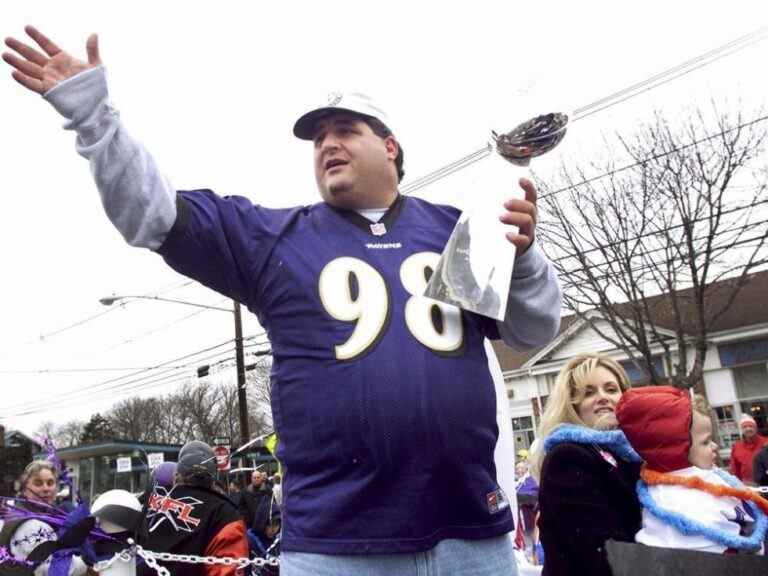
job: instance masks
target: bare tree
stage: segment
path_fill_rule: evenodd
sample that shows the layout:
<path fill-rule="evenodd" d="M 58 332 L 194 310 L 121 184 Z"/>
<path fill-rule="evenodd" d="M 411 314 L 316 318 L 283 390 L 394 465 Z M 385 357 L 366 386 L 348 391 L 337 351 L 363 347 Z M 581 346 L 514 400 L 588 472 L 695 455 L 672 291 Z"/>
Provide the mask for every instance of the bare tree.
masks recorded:
<path fill-rule="evenodd" d="M 260 422 L 258 428 L 251 422 L 251 430 L 260 430 L 260 433 L 273 430 L 271 386 L 270 376 L 272 363 L 270 356 L 265 356 L 252 365 L 246 373 L 246 378 L 247 394 L 249 410 L 249 417 Z"/>
<path fill-rule="evenodd" d="M 85 422 L 77 420 L 70 420 L 58 428 L 56 437 L 58 442 L 56 445 L 59 447 L 70 447 L 78 444 L 83 432 L 85 426 Z"/>
<path fill-rule="evenodd" d="M 134 397 L 120 402 L 109 410 L 107 416 L 117 439 L 141 441 L 156 441 L 159 425 L 156 407 L 158 400 L 154 398 L 144 398 Z"/>
<path fill-rule="evenodd" d="M 121 401 L 106 414 L 116 438 L 134 441 L 161 443 L 182 444 L 191 439 L 199 439 L 210 443 L 217 437 L 239 438 L 239 414 L 237 388 L 234 382 L 213 383 L 206 379 L 191 378 L 179 388 L 161 397 L 143 398 L 136 397 Z M 263 412 L 256 403 L 249 413 L 249 426 L 256 435 L 268 428 Z"/>
<path fill-rule="evenodd" d="M 540 237 L 563 282 L 566 306 L 592 324 L 601 336 L 626 352 L 655 384 L 663 380 L 654 363 L 654 348 L 661 347 L 671 382 L 678 387 L 701 386 L 708 334 L 749 280 L 749 275 L 766 262 L 766 215 L 765 116 L 757 114 L 748 119 L 716 113 L 714 122 L 708 122 L 701 110 L 676 127 L 659 113 L 630 138 L 618 137 L 627 160 L 621 164 L 613 158 L 589 168 L 564 168 L 557 187 L 540 183 Z M 610 330 L 601 330 L 590 311 L 597 309 L 610 326 Z"/>
<path fill-rule="evenodd" d="M 37 429 L 34 434 L 36 438 L 49 437 L 57 448 L 64 448 L 77 445 L 79 442 L 85 425 L 84 421 L 72 420 L 61 425 L 57 424 L 52 421 L 43 422 Z"/>

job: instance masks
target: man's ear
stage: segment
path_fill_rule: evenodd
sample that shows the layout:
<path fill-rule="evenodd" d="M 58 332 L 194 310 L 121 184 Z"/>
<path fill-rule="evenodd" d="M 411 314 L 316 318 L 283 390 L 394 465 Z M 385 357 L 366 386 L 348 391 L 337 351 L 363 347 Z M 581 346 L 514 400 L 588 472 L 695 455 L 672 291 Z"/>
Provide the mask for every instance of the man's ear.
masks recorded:
<path fill-rule="evenodd" d="M 384 139 L 385 147 L 387 151 L 387 157 L 393 161 L 397 158 L 399 151 L 399 145 L 394 137 L 395 136 L 389 136 Z"/>

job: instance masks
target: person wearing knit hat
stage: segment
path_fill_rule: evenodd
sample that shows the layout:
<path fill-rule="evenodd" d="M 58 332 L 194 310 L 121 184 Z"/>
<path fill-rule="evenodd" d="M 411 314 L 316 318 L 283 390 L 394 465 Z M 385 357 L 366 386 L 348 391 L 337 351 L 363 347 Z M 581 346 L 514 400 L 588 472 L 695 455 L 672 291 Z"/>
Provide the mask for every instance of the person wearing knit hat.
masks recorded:
<path fill-rule="evenodd" d="M 768 443 L 768 439 L 757 432 L 757 424 L 753 417 L 747 414 L 742 414 L 739 424 L 741 432 L 742 439 L 734 443 L 731 450 L 730 472 L 746 484 L 751 485 L 754 479 L 753 466 L 755 459 L 761 448 Z"/>
<path fill-rule="evenodd" d="M 729 549 L 760 552 L 768 524 L 768 502 L 745 487 L 739 480 L 716 468 L 717 446 L 712 440 L 712 427 L 707 404 L 703 397 L 692 397 L 688 392 L 669 386 L 655 386 L 626 391 L 616 406 L 616 418 L 628 441 L 645 462 L 637 489 L 642 509 L 642 527 L 634 539 L 644 545 L 722 553 Z M 740 535 L 745 526 L 754 527 L 749 537 Z"/>
<path fill-rule="evenodd" d="M 145 520 L 137 538 L 137 543 L 146 548 L 160 553 L 235 558 L 248 558 L 249 549 L 245 526 L 236 507 L 227 497 L 217 490 L 214 483 L 217 471 L 214 452 L 209 444 L 196 440 L 191 440 L 182 447 L 178 455 L 178 463 L 164 463 L 157 467 L 153 473 L 152 488 L 144 506 Z M 240 572 L 236 565 L 224 566 L 219 565 L 191 566 L 173 562 L 163 561 L 159 564 L 167 569 L 171 575 L 182 574 L 193 576 L 234 576 Z M 156 572 L 144 564 L 138 568 L 137 574 L 145 576 Z"/>

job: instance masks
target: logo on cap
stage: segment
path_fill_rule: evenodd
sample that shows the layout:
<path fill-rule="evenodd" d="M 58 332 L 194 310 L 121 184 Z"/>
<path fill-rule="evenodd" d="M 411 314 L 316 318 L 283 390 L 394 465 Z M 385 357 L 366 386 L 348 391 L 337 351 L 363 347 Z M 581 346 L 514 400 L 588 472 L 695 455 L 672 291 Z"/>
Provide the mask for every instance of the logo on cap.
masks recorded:
<path fill-rule="evenodd" d="M 328 106 L 334 107 L 338 105 L 341 101 L 343 96 L 340 92 L 331 92 L 328 96 Z"/>

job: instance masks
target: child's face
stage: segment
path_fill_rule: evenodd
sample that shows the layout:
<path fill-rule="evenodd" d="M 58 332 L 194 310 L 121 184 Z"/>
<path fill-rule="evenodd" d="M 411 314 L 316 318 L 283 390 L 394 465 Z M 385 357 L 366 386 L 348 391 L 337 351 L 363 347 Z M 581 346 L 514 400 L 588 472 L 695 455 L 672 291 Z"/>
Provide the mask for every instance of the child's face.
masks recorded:
<path fill-rule="evenodd" d="M 717 455 L 717 446 L 712 440 L 712 429 L 711 420 L 706 416 L 694 411 L 692 420 L 691 433 L 692 442 L 688 455 L 688 459 L 691 465 L 704 469 L 709 469 L 713 468 Z"/>

